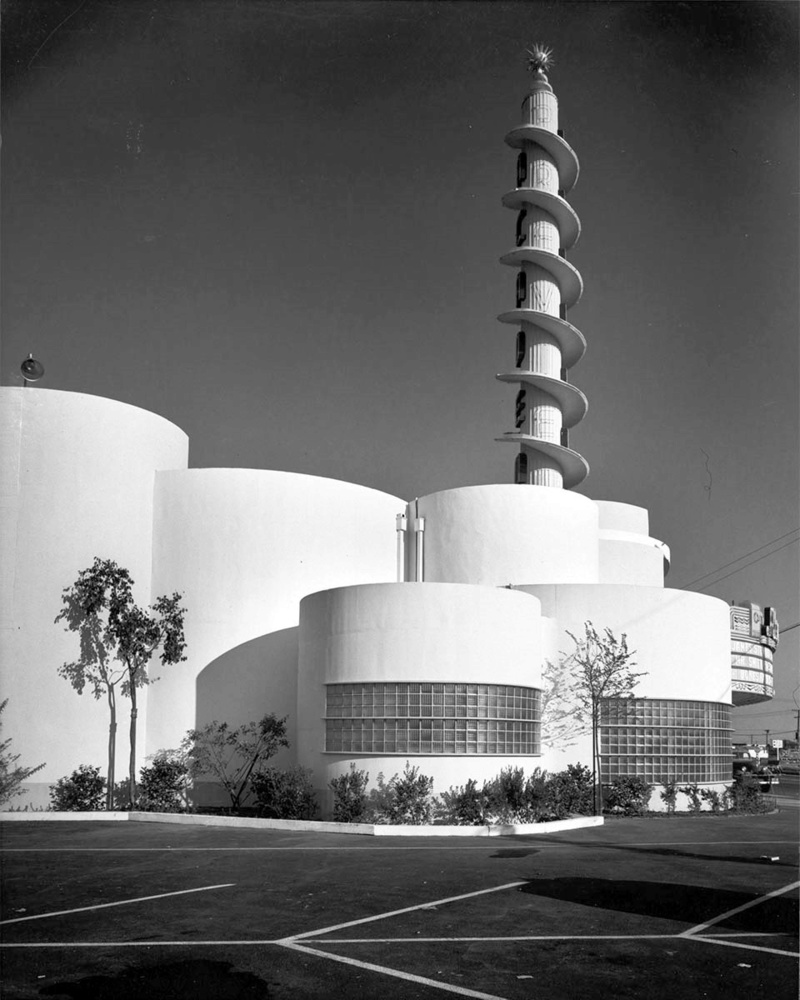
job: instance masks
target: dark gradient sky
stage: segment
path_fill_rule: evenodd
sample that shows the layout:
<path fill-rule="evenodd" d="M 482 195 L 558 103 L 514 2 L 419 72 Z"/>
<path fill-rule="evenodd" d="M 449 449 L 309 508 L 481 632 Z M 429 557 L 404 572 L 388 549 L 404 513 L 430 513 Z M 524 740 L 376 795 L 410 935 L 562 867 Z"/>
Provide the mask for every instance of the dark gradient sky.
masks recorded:
<path fill-rule="evenodd" d="M 593 468 L 580 492 L 649 507 L 652 533 L 673 548 L 672 586 L 695 585 L 716 596 L 776 605 L 783 626 L 798 622 L 798 5 L 780 2 L 283 3 L 234 0 L 11 0 L 3 3 L 3 384 L 20 384 L 19 363 L 31 350 L 47 366 L 43 387 L 109 396 L 163 414 L 191 435 L 191 465 L 274 468 L 351 480 L 407 498 L 461 485 L 510 481 L 514 451 L 492 440 L 513 425 L 513 388 L 494 382 L 493 374 L 513 366 L 513 328 L 495 322 L 496 314 L 513 306 L 514 272 L 496 261 L 513 244 L 514 216 L 499 200 L 514 185 L 515 154 L 503 144 L 525 93 L 524 48 L 535 40 L 553 47 L 562 126 L 581 159 L 581 179 L 570 200 L 583 220 L 583 236 L 570 257 L 585 277 L 585 297 L 570 315 L 590 345 L 571 377 L 589 396 L 589 414 L 570 439 Z M 793 731 L 800 628 L 787 632 L 778 653 L 779 701 L 734 713 L 742 733 Z"/>

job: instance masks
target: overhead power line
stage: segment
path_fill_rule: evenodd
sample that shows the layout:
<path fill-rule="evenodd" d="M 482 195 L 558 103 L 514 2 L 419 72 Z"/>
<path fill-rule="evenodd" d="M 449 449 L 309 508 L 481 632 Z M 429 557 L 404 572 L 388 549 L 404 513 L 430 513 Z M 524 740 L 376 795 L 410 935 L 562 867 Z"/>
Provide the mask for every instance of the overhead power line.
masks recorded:
<path fill-rule="evenodd" d="M 721 571 L 776 543 L 790 536 L 800 532 L 800 528 L 795 528 L 788 532 L 771 540 L 756 548 L 726 563 L 686 584 L 682 585 L 682 589 L 688 589 L 703 580 L 715 575 Z M 776 552 L 787 545 L 794 544 L 799 538 L 786 543 L 786 545 L 774 550 Z M 759 558 L 765 558 L 773 553 L 770 552 Z M 746 567 L 740 567 L 729 575 L 737 571 Z M 753 560 L 754 563 L 759 560 Z M 725 579 L 725 576 L 720 579 Z"/>
<path fill-rule="evenodd" d="M 799 542 L 800 538 L 789 541 L 767 553 L 740 566 L 726 574 L 725 574 L 695 589 L 702 591 L 721 582 L 731 576 L 763 560 L 776 553 L 782 549 Z"/>

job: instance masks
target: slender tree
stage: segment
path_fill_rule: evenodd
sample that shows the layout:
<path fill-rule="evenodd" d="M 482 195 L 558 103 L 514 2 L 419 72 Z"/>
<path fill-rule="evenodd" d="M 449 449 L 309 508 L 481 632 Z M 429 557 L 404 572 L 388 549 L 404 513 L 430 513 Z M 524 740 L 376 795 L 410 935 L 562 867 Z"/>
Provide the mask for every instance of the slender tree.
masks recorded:
<path fill-rule="evenodd" d="M 189 730 L 180 746 L 188 763 L 190 776 L 195 777 L 204 774 L 210 774 L 226 789 L 231 801 L 231 811 L 237 812 L 251 776 L 281 748 L 290 746 L 286 734 L 286 717 L 278 718 L 272 712 L 257 722 L 252 721 L 233 729 L 226 723 L 221 723 L 215 720 L 198 729 Z"/>
<path fill-rule="evenodd" d="M 45 767 L 44 763 L 30 768 L 21 766 L 17 764 L 21 754 L 15 754 L 10 750 L 12 739 L 8 738 L 0 742 L 0 806 L 16 796 L 26 794 L 27 789 L 20 788 L 22 784 L 33 775 Z M 0 705 L 0 728 L 2 725 L 2 714 L 8 703 L 6 698 Z"/>
<path fill-rule="evenodd" d="M 608 627 L 600 634 L 589 620 L 584 625 L 584 635 L 579 638 L 571 632 L 567 633 L 575 644 L 575 649 L 565 657 L 571 676 L 566 695 L 573 702 L 576 721 L 590 724 L 592 737 L 592 769 L 594 792 L 594 810 L 597 815 L 602 809 L 600 782 L 599 722 L 602 700 L 612 698 L 631 698 L 639 679 L 647 672 L 633 672 L 631 668 L 637 665 L 633 659 L 635 651 L 628 649 L 626 633 L 618 639 Z"/>
<path fill-rule="evenodd" d="M 80 656 L 75 662 L 62 664 L 59 671 L 80 694 L 87 684 L 91 684 L 95 698 L 107 697 L 110 715 L 107 808 L 113 807 L 116 725 L 116 689 L 131 700 L 129 776 L 129 806 L 134 804 L 136 793 L 135 761 L 138 709 L 137 690 L 157 679 L 150 676 L 147 668 L 152 657 L 159 648 L 161 665 L 174 664 L 185 660 L 184 618 L 186 611 L 180 604 L 183 595 L 160 596 L 149 609 L 138 608 L 133 599 L 133 581 L 128 570 L 111 561 L 96 557 L 92 566 L 80 572 L 77 580 L 61 594 L 63 607 L 55 622 L 64 621 L 66 630 L 78 632 L 80 641 Z"/>

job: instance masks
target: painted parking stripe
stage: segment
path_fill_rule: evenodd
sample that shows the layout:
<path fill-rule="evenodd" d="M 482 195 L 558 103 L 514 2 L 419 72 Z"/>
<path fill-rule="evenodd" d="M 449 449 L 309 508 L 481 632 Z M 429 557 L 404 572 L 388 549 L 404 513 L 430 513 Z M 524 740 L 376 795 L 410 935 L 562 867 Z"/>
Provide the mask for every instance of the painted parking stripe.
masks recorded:
<path fill-rule="evenodd" d="M 708 928 L 744 911 L 761 904 L 767 900 L 784 894 L 796 888 L 800 887 L 800 880 L 779 889 L 775 890 L 760 897 L 724 913 L 707 922 L 695 926 L 682 933 L 681 937 L 688 937 L 698 934 Z"/>
<path fill-rule="evenodd" d="M 800 958 L 800 952 L 784 950 L 726 940 L 698 935 L 692 935 L 685 939 L 706 944 L 713 944 L 743 949 L 751 951 L 765 952 L 771 954 L 782 955 L 796 958 Z"/>
<path fill-rule="evenodd" d="M 0 948 L 31 949 L 52 948 L 60 949 L 99 948 L 147 948 L 170 947 L 192 948 L 215 947 L 264 946 L 273 945 L 287 947 L 293 942 L 287 939 L 203 940 L 162 940 L 51 942 L 44 941 L 22 942 L 0 942 Z M 681 939 L 681 934 L 665 935 L 600 936 L 582 935 L 529 937 L 433 938 L 412 938 L 325 939 L 314 943 L 319 945 L 338 944 L 382 944 L 432 942 L 454 943 L 505 942 L 545 940 L 549 941 L 606 940 Z M 737 937 L 779 937 L 787 935 L 777 932 L 744 932 L 740 934 L 732 932 L 727 935 L 696 937 L 689 939 L 709 943 L 715 943 L 715 938 L 724 936 Z M 320 956 L 330 957 L 327 952 L 319 951 Z M 795 954 L 790 952 L 778 952 L 782 954 Z"/>
<path fill-rule="evenodd" d="M 319 945 L 346 944 L 438 943 L 515 942 L 538 941 L 605 940 L 625 940 L 678 939 L 681 934 L 666 934 L 573 935 L 545 935 L 456 937 L 371 938 L 325 938 L 314 942 Z M 784 932 L 746 932 L 739 934 L 733 932 L 729 934 L 713 936 L 748 937 L 762 937 L 785 936 Z"/>
<path fill-rule="evenodd" d="M 476 998 L 476 1000 L 507 1000 L 496 994 L 490 994 L 404 972 L 384 966 L 364 962 L 343 956 L 332 954 L 294 942 L 285 942 L 279 942 L 289 949 L 370 971 L 415 983 L 429 986 L 464 997 Z"/>
<path fill-rule="evenodd" d="M 303 940 L 323 934 L 363 924 L 372 922 L 423 909 L 429 909 L 453 902 L 519 887 L 529 883 L 525 880 L 509 883 L 499 886 L 422 903 L 416 905 L 382 913 L 372 916 L 341 923 L 312 931 L 290 936 L 276 943 L 283 944 Z"/>
<path fill-rule="evenodd" d="M 152 900 L 165 898 L 227 887 L 232 887 L 235 883 L 224 884 L 201 887 L 113 902 L 40 914 L 14 918 L 0 921 L 0 925 L 4 925 L 65 915 L 96 910 L 104 908 L 114 907 Z"/>

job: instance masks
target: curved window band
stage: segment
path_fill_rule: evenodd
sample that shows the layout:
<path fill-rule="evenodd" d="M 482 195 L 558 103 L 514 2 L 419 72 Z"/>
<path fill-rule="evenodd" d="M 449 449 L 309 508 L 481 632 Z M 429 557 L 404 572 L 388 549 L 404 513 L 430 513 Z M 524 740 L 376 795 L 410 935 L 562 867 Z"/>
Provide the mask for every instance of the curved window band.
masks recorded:
<path fill-rule="evenodd" d="M 719 703 L 677 700 L 632 698 L 628 699 L 603 699 L 600 708 L 601 765 L 603 782 L 608 782 L 627 775 L 637 775 L 654 784 L 674 780 L 685 782 L 718 782 L 731 780 L 731 706 Z"/>
<path fill-rule="evenodd" d="M 432 754 L 537 755 L 541 754 L 540 693 L 538 689 L 504 685 L 462 684 L 411 683 L 335 684 L 326 686 L 325 751 L 330 752 L 388 754 Z"/>

